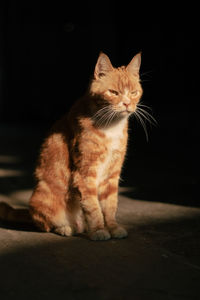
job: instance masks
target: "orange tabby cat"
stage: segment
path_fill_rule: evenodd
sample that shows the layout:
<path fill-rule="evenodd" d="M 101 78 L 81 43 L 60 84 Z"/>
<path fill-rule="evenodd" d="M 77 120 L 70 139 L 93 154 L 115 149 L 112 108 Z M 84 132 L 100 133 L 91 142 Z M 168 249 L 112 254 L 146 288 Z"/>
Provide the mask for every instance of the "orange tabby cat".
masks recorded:
<path fill-rule="evenodd" d="M 69 112 L 53 126 L 52 131 L 43 143 L 37 167 L 35 173 L 37 183 L 30 200 L 30 214 L 36 225 L 45 232 L 53 231 L 61 235 L 69 236 L 87 231 L 91 240 L 106 240 L 112 238 L 123 238 L 127 236 L 127 231 L 116 222 L 116 214 L 118 199 L 118 182 L 127 146 L 128 130 L 128 117 L 136 111 L 137 105 L 142 95 L 142 89 L 139 78 L 139 71 L 141 60 L 140 53 L 136 55 L 126 67 L 114 68 L 106 55 L 101 53 L 96 64 L 93 79 L 85 96 L 77 101 Z"/>

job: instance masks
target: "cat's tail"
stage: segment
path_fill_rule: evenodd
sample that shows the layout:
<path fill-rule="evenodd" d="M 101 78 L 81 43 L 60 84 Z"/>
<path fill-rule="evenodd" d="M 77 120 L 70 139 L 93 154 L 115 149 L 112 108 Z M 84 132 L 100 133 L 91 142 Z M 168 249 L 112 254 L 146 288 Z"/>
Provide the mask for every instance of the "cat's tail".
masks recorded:
<path fill-rule="evenodd" d="M 18 223 L 25 224 L 33 224 L 33 221 L 30 215 L 28 208 L 26 209 L 15 209 L 5 202 L 0 202 L 0 220 L 4 222 Z"/>

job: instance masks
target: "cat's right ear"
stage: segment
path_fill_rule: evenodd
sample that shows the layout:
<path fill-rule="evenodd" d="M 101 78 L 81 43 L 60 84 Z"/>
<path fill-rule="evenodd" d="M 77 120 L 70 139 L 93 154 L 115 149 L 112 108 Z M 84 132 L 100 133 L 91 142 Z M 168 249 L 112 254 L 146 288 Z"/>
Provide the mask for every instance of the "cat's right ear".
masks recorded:
<path fill-rule="evenodd" d="M 107 75 L 105 74 L 113 70 L 113 67 L 110 60 L 108 56 L 102 52 L 101 52 L 98 58 L 95 68 L 94 74 L 94 78 L 97 79 L 101 77 Z"/>

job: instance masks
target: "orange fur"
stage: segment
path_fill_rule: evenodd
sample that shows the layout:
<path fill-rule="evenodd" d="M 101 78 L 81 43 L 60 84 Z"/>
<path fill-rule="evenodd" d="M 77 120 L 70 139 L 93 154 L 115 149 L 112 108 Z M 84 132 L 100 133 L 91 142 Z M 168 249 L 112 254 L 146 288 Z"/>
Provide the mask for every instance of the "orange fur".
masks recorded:
<path fill-rule="evenodd" d="M 69 113 L 54 125 L 49 135 L 43 143 L 37 167 L 35 173 L 37 184 L 30 200 L 30 213 L 36 225 L 43 231 L 53 231 L 62 235 L 70 235 L 87 231 L 92 240 L 105 240 L 111 237 L 120 238 L 127 236 L 127 231 L 117 224 L 115 217 L 117 208 L 118 184 L 121 169 L 126 151 L 128 134 L 128 116 L 134 112 L 142 94 L 142 90 L 139 79 L 140 54 L 136 55 L 127 67 L 114 68 L 106 55 L 101 52 L 95 68 L 94 77 L 89 87 L 87 94 L 76 102 Z"/>

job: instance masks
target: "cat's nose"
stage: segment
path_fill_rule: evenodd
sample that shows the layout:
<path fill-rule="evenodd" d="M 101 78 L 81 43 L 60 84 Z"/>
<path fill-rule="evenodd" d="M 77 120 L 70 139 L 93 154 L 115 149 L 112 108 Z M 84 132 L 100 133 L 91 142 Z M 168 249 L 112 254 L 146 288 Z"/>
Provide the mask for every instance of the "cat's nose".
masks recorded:
<path fill-rule="evenodd" d="M 127 103 L 123 102 L 123 104 L 127 109 L 130 103 Z"/>

